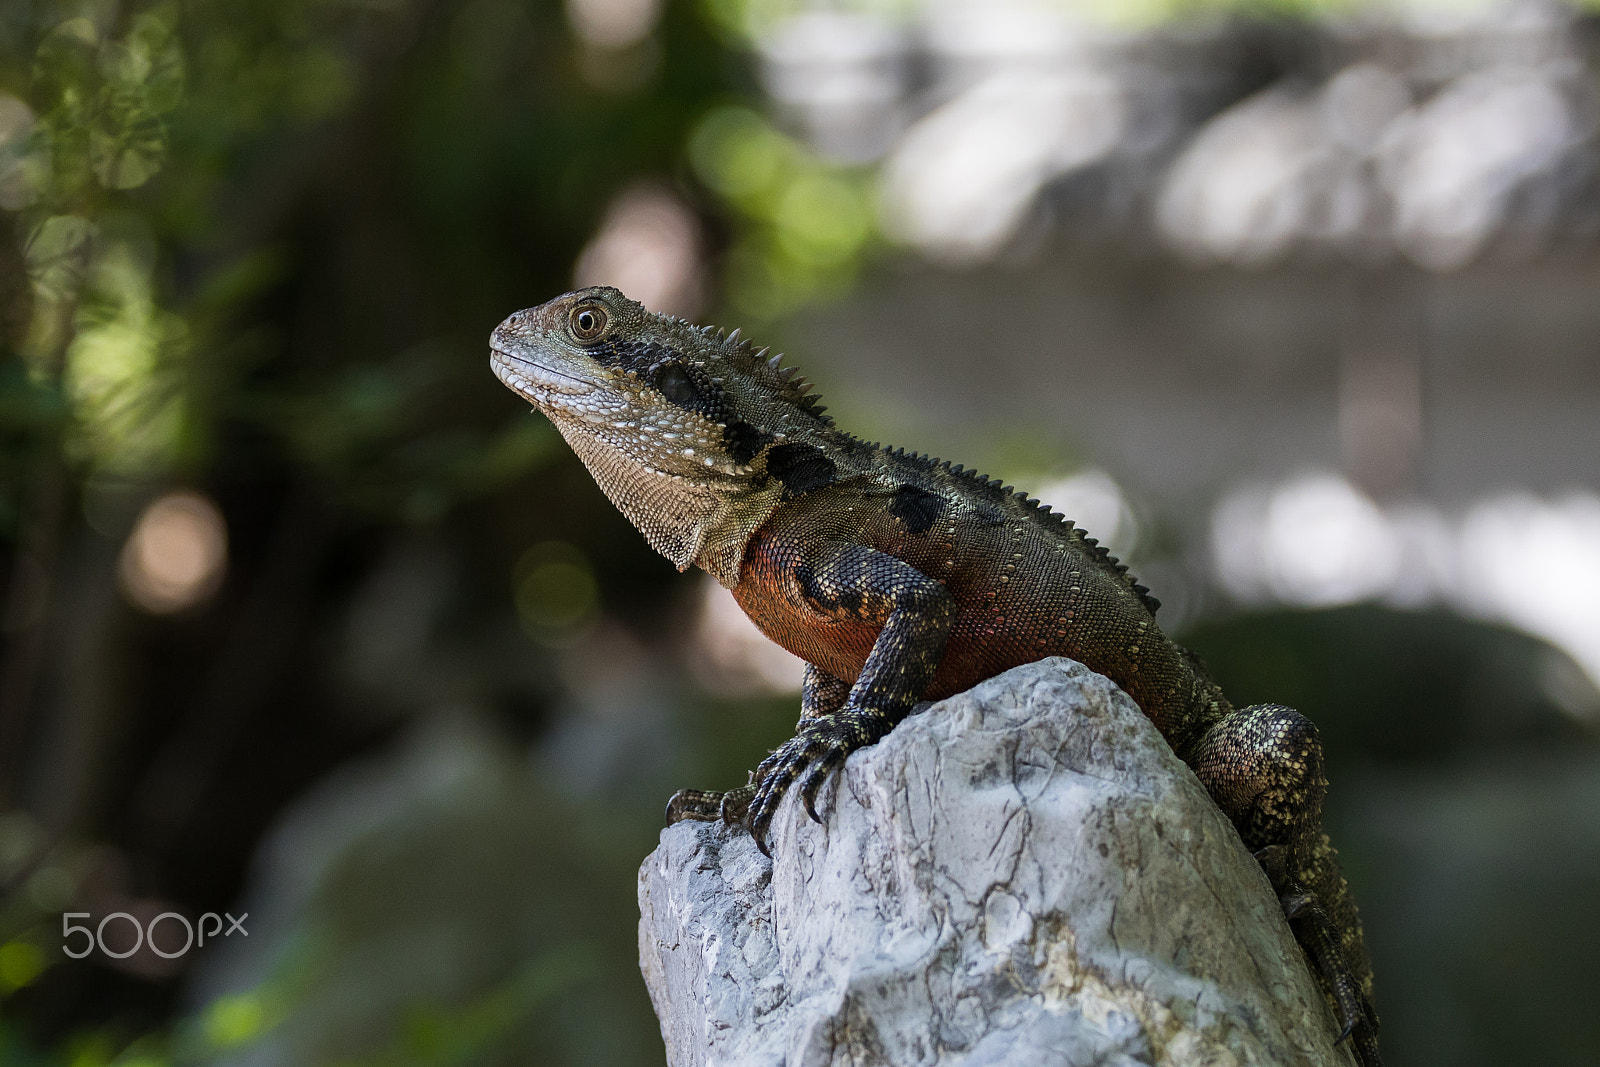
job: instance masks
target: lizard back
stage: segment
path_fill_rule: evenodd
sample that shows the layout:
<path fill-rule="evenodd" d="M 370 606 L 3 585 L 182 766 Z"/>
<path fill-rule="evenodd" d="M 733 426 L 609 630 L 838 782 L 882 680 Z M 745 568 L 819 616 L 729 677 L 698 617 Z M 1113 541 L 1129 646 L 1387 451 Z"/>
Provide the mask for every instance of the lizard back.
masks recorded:
<path fill-rule="evenodd" d="M 1115 680 L 1176 746 L 1212 715 L 1194 715 L 1197 690 L 1223 715 L 1228 707 L 1197 674 L 1192 657 L 1165 637 L 1153 617 L 1159 604 L 1102 546 L 1061 515 L 993 480 L 932 458 L 865 443 L 838 432 L 833 471 L 822 485 L 781 504 L 749 540 L 735 597 L 757 626 L 777 643 L 841 679 L 854 682 L 882 627 L 853 618 L 832 616 L 807 600 L 793 580 L 796 554 L 825 539 L 863 545 L 895 557 L 942 583 L 956 601 L 957 615 L 933 681 L 922 698 L 938 700 L 1020 664 L 1055 655 L 1072 657 Z"/>

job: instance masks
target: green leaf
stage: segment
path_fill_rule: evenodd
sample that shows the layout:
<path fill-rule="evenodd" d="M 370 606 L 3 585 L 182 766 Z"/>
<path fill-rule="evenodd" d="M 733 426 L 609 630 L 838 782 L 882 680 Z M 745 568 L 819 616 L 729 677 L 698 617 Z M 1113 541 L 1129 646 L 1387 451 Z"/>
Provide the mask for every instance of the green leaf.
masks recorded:
<path fill-rule="evenodd" d="M 88 219 L 73 215 L 57 215 L 47 219 L 33 230 L 26 243 L 25 256 L 29 277 L 37 294 L 46 300 L 65 300 L 76 294 L 82 283 L 86 269 L 90 246 L 96 234 L 95 224 Z"/>
<path fill-rule="evenodd" d="M 94 60 L 99 38 L 90 19 L 79 17 L 65 20 L 54 27 L 47 33 L 36 50 L 33 71 L 33 87 L 36 99 L 49 107 L 76 99 L 81 103 L 98 80 L 94 70 Z"/>
<path fill-rule="evenodd" d="M 101 184 L 110 189 L 127 189 L 139 187 L 160 170 L 166 150 L 166 132 L 158 117 L 144 106 L 142 93 L 135 90 L 120 89 L 107 91 L 100 122 L 91 133 L 90 146 L 91 165 Z"/>
<path fill-rule="evenodd" d="M 138 16 L 124 42 L 115 45 L 117 80 L 128 87 L 137 86 L 141 89 L 144 107 L 157 116 L 174 110 L 182 101 L 185 83 L 185 67 L 182 53 L 171 25 L 161 16 L 172 12 L 164 9 Z"/>

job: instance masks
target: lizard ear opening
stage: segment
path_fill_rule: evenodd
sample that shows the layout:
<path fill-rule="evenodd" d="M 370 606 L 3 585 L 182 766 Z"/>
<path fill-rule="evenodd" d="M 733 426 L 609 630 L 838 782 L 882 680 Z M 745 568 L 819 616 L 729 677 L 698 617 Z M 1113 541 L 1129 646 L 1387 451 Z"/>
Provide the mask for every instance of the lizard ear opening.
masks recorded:
<path fill-rule="evenodd" d="M 571 331 L 578 340 L 586 342 L 594 340 L 602 334 L 609 322 L 609 316 L 603 307 L 597 304 L 581 304 L 572 311 L 569 322 Z"/>
<path fill-rule="evenodd" d="M 699 398 L 698 391 L 688 373 L 682 365 L 675 363 L 667 363 L 651 370 L 650 381 L 669 401 L 680 406 L 692 406 Z"/>

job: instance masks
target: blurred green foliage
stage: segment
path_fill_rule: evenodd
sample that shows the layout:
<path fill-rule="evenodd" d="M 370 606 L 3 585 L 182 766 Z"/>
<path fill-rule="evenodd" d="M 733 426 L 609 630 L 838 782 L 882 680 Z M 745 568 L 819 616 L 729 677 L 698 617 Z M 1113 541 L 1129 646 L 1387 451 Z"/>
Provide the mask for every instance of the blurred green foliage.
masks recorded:
<path fill-rule="evenodd" d="M 740 248 L 765 222 L 702 184 L 684 148 L 709 116 L 744 100 L 746 67 L 692 4 L 669 5 L 640 44 L 600 51 L 576 37 L 562 4 L 548 0 L 21 0 L 0 10 L 0 553 L 9 582 L 0 714 L 0 992 L 0 1063 L 80 1064 L 194 1062 L 260 1041 L 314 998 L 360 940 L 330 940 L 284 979 L 181 1013 L 175 983 L 67 961 L 60 953 L 60 911 L 80 904 L 112 869 L 117 894 L 172 902 L 193 914 L 232 902 L 261 833 L 303 788 L 444 699 L 466 700 L 518 721 L 544 716 L 555 687 L 541 649 L 560 647 L 608 614 L 653 609 L 669 571 L 578 481 L 553 432 L 485 373 L 484 338 L 500 317 L 570 286 L 573 262 L 612 197 L 643 176 L 673 187 Z M 630 1013 L 609 1045 L 624 1062 L 657 1054 L 626 930 L 595 949 L 592 931 L 627 903 L 572 893 L 580 865 L 520 872 L 544 886 L 522 905 L 542 917 L 579 902 L 566 930 L 512 941 L 475 988 L 417 1000 L 347 1062 L 476 1063 L 539 1010 L 571 1017 L 573 989 L 605 988 L 592 1013 Z M 115 600 L 116 551 L 146 501 L 179 484 L 209 493 L 227 519 L 229 574 L 215 602 L 168 620 L 145 619 Z M 434 601 L 387 607 L 384 562 L 396 559 L 402 592 L 428 576 L 407 568 L 413 544 L 437 545 L 451 575 Z M 428 651 L 360 666 L 387 621 L 405 628 L 437 608 Z M 601 861 L 626 898 L 642 838 Z M 379 605 L 347 655 L 337 651 L 362 594 Z M 556 826 L 549 848 L 558 852 L 587 830 Z M 79 732 L 55 747 L 57 722 Z"/>
<path fill-rule="evenodd" d="M 772 126 L 770 122 L 746 107 L 728 106 L 711 111 L 694 129 L 688 145 L 689 160 L 697 177 L 734 209 L 743 224 L 728 255 L 727 282 L 729 303 L 742 316 L 759 322 L 773 319 L 807 301 L 839 291 L 850 282 L 869 247 L 874 223 L 873 188 L 867 169 L 830 164 Z"/>
<path fill-rule="evenodd" d="M 865 173 L 823 162 L 750 109 L 729 102 L 708 110 L 701 101 L 736 99 L 738 61 L 696 58 L 718 51 L 692 9 L 672 9 L 660 31 L 666 61 L 641 59 L 654 73 L 622 93 L 588 85 L 557 9 L 502 0 L 438 4 L 296 0 L 267 4 L 214 1 L 125 6 L 113 3 L 13 5 L 0 33 L 0 198 L 14 228 L 4 298 L 14 321 L 0 391 L 7 435 L 0 515 L 14 537 L 32 450 L 57 452 L 77 476 L 149 480 L 204 472 L 233 430 L 246 426 L 269 437 L 360 507 L 422 520 L 519 477 L 542 459 L 551 437 L 541 422 L 449 417 L 438 402 L 459 378 L 465 344 L 434 331 L 396 345 L 396 320 L 460 321 L 445 311 L 456 302 L 498 311 L 563 287 L 573 251 L 608 196 L 634 175 L 666 172 L 690 180 L 727 231 L 728 300 L 745 317 L 764 321 L 848 282 L 868 245 L 874 213 Z M 296 353 L 265 306 L 306 285 L 342 307 L 340 335 Z M 426 269 L 358 302 L 338 290 L 394 250 L 375 245 L 391 212 L 404 215 L 404 234 L 387 233 Z M 355 131 L 382 144 L 384 167 L 366 178 L 357 214 L 328 219 L 325 182 L 336 183 L 341 158 L 378 146 L 351 141 Z M 528 238 L 515 278 L 522 298 L 481 299 L 507 285 L 483 284 L 506 250 L 492 246 L 506 226 Z M 327 277 L 308 278 L 303 260 L 321 225 L 353 238 Z M 387 314 L 402 299 L 420 303 L 408 316 Z"/>

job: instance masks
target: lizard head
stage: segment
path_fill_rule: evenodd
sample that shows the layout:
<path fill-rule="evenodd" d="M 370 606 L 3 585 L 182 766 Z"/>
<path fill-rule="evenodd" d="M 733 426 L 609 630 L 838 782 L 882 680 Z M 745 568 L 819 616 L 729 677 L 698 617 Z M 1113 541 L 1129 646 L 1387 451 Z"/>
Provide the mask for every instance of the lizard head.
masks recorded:
<path fill-rule="evenodd" d="M 755 506 L 743 504 L 767 487 L 766 458 L 773 448 L 805 441 L 832 425 L 804 381 L 740 337 L 651 312 L 611 287 L 595 287 L 576 291 L 510 316 L 491 334 L 491 365 L 502 382 L 550 418 L 613 500 L 658 549 L 682 566 L 695 559 L 703 540 L 720 536 L 715 527 Z"/>
<path fill-rule="evenodd" d="M 752 462 L 768 445 L 801 438 L 832 424 L 802 378 L 738 337 L 651 312 L 611 287 L 596 287 L 573 292 L 508 317 L 491 335 L 491 363 L 501 381 L 552 419 L 569 439 L 574 432 L 600 438 L 651 471 L 700 481 L 749 474 Z"/>

